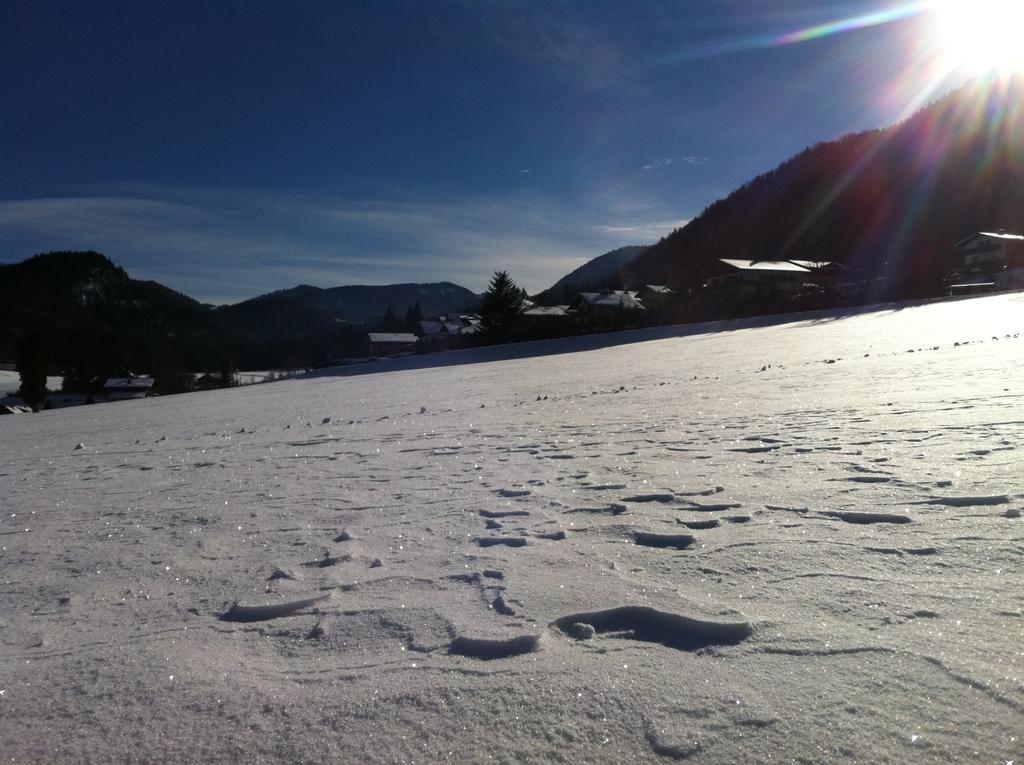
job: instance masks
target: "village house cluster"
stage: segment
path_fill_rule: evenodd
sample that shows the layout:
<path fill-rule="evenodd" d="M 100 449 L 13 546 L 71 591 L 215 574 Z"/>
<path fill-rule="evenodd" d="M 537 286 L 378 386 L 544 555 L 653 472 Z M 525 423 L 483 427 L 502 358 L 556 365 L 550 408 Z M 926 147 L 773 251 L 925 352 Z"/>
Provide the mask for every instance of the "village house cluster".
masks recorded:
<path fill-rule="evenodd" d="M 155 389 L 157 378 L 147 375 L 134 375 L 106 379 L 101 393 L 48 392 L 39 410 L 44 411 L 80 406 L 142 399 L 159 395 Z M 193 373 L 190 391 L 201 391 L 259 383 L 291 377 L 306 370 L 277 370 L 266 372 L 231 372 L 225 380 L 225 374 Z M 31 408 L 25 405 L 20 395 L 12 391 L 6 393 L 0 392 L 0 415 L 11 414 L 31 413 Z"/>
<path fill-rule="evenodd" d="M 870 301 L 872 295 L 884 293 L 885 277 L 867 277 L 855 268 L 827 260 L 759 260 L 720 258 L 711 266 L 700 288 L 681 294 L 665 285 L 645 285 L 635 290 L 605 289 L 593 292 L 580 292 L 571 303 L 551 306 L 537 305 L 526 299 L 520 314 L 524 338 L 556 337 L 581 332 L 665 323 L 677 318 L 684 303 L 702 301 L 707 308 L 748 305 L 760 310 L 811 309 L 829 305 Z M 948 270 L 947 296 L 1024 289 L 1024 236 L 1001 231 L 975 233 L 956 244 Z M 368 332 L 369 358 L 385 358 L 449 350 L 478 344 L 482 321 L 477 314 L 448 314 L 420 321 L 419 333 Z"/>
<path fill-rule="evenodd" d="M 648 285 L 636 291 L 606 289 L 596 292 L 581 292 L 571 304 L 550 306 L 537 305 L 526 299 L 519 315 L 525 338 L 555 337 L 570 334 L 575 330 L 620 326 L 635 322 L 637 316 L 648 308 L 665 304 L 675 293 L 664 285 Z M 369 357 L 374 358 L 387 358 L 413 354 L 444 351 L 478 344 L 482 330 L 482 320 L 479 314 L 445 314 L 432 319 L 420 320 L 420 333 L 368 332 Z"/>
<path fill-rule="evenodd" d="M 49 393 L 40 410 L 51 410 L 100 403 L 140 399 L 151 395 L 156 378 L 145 376 L 134 376 L 121 378 L 110 378 L 105 382 L 103 394 L 59 393 Z M 0 398 L 0 415 L 31 412 L 31 409 L 23 404 L 19 396 L 9 394 Z"/>
<path fill-rule="evenodd" d="M 569 304 L 546 306 L 524 300 L 519 317 L 520 339 L 552 338 L 571 334 L 678 322 L 690 305 L 702 305 L 706 312 L 727 307 L 744 316 L 743 310 L 775 312 L 870 302 L 871 296 L 884 293 L 884 277 L 866 277 L 852 267 L 826 260 L 756 260 L 721 258 L 712 265 L 700 287 L 682 294 L 664 285 L 648 284 L 634 290 L 605 289 L 579 293 Z M 971 234 L 955 244 L 947 270 L 947 297 L 1024 289 L 1024 235 L 1001 230 Z M 341 360 L 345 363 L 451 350 L 480 344 L 484 339 L 481 315 L 468 313 L 451 313 L 419 321 L 419 332 L 368 332 L 366 358 Z M 102 394 L 49 393 L 41 408 L 45 410 L 88 404 L 138 399 L 153 395 L 156 380 L 148 375 L 107 379 Z M 191 390 L 206 390 L 291 375 L 294 371 L 266 373 L 257 379 L 246 380 L 233 373 L 229 382 L 221 375 L 197 373 L 192 381 Z M 0 398 L 0 415 L 31 411 L 13 391 Z"/>

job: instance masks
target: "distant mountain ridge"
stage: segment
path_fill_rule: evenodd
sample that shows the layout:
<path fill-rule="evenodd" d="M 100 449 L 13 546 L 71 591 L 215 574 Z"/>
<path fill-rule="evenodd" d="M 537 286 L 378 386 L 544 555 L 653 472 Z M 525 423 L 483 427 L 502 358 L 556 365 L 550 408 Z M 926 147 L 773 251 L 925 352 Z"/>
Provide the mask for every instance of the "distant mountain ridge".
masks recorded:
<path fill-rule="evenodd" d="M 423 315 L 475 310 L 480 296 L 452 282 L 323 288 L 301 285 L 225 306 L 211 307 L 155 282 L 135 280 L 100 252 L 68 252 L 43 253 L 14 264 L 0 264 L 0 358 L 13 359 L 20 339 L 32 332 L 48 344 L 53 362 L 62 365 L 91 356 L 112 358 L 108 365 L 146 369 L 158 363 L 157 356 L 168 355 L 183 360 L 193 368 L 209 368 L 225 355 L 238 361 L 258 366 L 310 365 L 309 356 L 325 360 L 339 349 L 358 355 L 363 336 L 362 326 L 372 327 L 382 319 L 389 304 L 400 317 L 418 302 Z"/>
<path fill-rule="evenodd" d="M 15 264 L 0 264 L 0 316 L 4 334 L 20 323 L 37 324 L 51 332 L 56 331 L 66 322 L 77 328 L 91 323 L 131 325 L 138 328 L 165 328 L 178 331 L 204 326 L 208 312 L 198 301 L 153 281 L 134 280 L 105 256 L 95 252 L 66 252 L 37 255 Z"/>
<path fill-rule="evenodd" d="M 847 136 L 811 147 L 706 208 L 703 213 L 626 265 L 622 277 L 634 283 L 665 283 L 675 288 L 698 287 L 719 258 L 825 260 L 852 266 L 865 278 L 885 277 L 887 286 L 879 297 L 905 298 L 939 294 L 954 242 L 977 230 L 1024 230 L 1024 82 L 1019 76 L 1013 82 L 968 85 L 947 95 L 896 126 Z"/>
<path fill-rule="evenodd" d="M 332 314 L 334 318 L 352 322 L 372 323 L 379 321 L 388 305 L 392 306 L 396 312 L 403 313 L 418 302 L 424 315 L 442 314 L 453 311 L 474 311 L 479 304 L 480 296 L 467 289 L 450 282 L 433 283 L 409 283 L 386 285 L 357 285 L 322 288 L 304 285 L 263 295 L 233 306 L 225 306 L 217 310 L 227 312 L 247 304 L 257 304 L 282 300 L 298 300 L 318 309 Z"/>
<path fill-rule="evenodd" d="M 547 305 L 570 302 L 575 293 L 597 288 L 648 249 L 647 244 L 621 247 L 594 258 L 561 278 L 552 286 L 535 296 L 536 302 Z"/>

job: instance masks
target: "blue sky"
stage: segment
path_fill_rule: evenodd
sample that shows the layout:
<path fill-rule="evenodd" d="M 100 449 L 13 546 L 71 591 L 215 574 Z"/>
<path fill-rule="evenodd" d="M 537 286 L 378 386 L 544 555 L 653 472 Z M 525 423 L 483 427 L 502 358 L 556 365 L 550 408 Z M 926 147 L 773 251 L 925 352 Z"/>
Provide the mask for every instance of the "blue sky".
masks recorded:
<path fill-rule="evenodd" d="M 319 285 L 451 280 L 478 291 L 500 267 L 533 292 L 542 289 L 586 260 L 621 245 L 653 242 L 741 184 L 818 141 L 893 122 L 915 103 L 930 73 L 918 62 L 924 21 L 920 15 L 783 45 L 777 38 L 830 22 L 892 9 L 895 3 L 722 0 L 643 2 L 470 0 L 104 1 L 0 0 L 0 261 L 13 262 L 50 249 L 96 249 L 139 278 L 154 279 L 209 302 L 231 302 L 299 283 Z"/>

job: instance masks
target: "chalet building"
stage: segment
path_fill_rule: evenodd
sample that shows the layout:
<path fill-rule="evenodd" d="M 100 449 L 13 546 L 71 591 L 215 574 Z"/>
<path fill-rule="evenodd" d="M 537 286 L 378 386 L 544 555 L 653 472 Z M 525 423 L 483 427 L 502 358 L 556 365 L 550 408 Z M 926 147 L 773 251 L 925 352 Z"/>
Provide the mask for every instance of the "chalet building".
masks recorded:
<path fill-rule="evenodd" d="M 665 285 L 644 284 L 633 294 L 645 309 L 644 322 L 649 325 L 661 325 L 674 322 L 680 316 L 683 303 L 676 291 Z"/>
<path fill-rule="evenodd" d="M 205 391 L 219 389 L 225 387 L 224 379 L 219 375 L 208 373 L 204 373 L 195 378 L 193 385 L 193 389 L 197 391 Z"/>
<path fill-rule="evenodd" d="M 966 237 L 954 245 L 954 255 L 949 294 L 969 294 L 979 292 L 1024 289 L 1024 236 L 1000 230 L 996 232 L 979 232 Z"/>
<path fill-rule="evenodd" d="M 481 327 L 479 316 L 471 314 L 449 314 L 440 316 L 435 319 L 420 321 L 420 343 L 422 348 L 430 352 L 447 350 L 465 345 L 472 336 L 480 332 Z"/>
<path fill-rule="evenodd" d="M 831 285 L 841 278 L 849 276 L 851 270 L 837 262 L 827 261 L 789 260 L 788 262 L 801 267 L 811 272 L 813 276 L 813 281 L 822 286 Z"/>
<path fill-rule="evenodd" d="M 784 262 L 786 262 L 794 264 L 812 272 L 819 272 L 828 270 L 837 266 L 839 264 L 829 261 L 790 260 Z"/>
<path fill-rule="evenodd" d="M 535 306 L 525 309 L 521 314 L 526 320 L 543 322 L 547 320 L 569 319 L 570 315 L 568 310 L 568 306 Z"/>
<path fill-rule="evenodd" d="M 588 293 L 579 293 L 576 299 L 570 306 L 570 310 L 578 316 L 582 323 L 591 325 L 610 324 L 620 324 L 628 322 L 635 318 L 644 308 L 633 292 L 617 290 L 605 289 L 600 292 Z"/>
<path fill-rule="evenodd" d="M 537 339 L 564 336 L 575 333 L 577 319 L 570 313 L 568 305 L 560 306 L 532 306 L 522 311 L 520 315 L 526 336 L 532 339 Z"/>
<path fill-rule="evenodd" d="M 369 356 L 373 357 L 384 358 L 394 357 L 412 354 L 416 352 L 418 340 L 417 335 L 410 333 L 382 333 L 375 332 L 368 333 L 369 349 Z"/>
<path fill-rule="evenodd" d="M 457 328 L 449 326 L 445 321 L 437 320 L 423 320 L 419 321 L 420 330 L 419 339 L 421 347 L 428 352 L 434 352 L 448 350 L 452 330 Z"/>
<path fill-rule="evenodd" d="M 676 294 L 672 289 L 664 285 L 645 285 L 635 292 L 636 299 L 640 301 L 645 307 L 649 307 L 665 301 L 669 299 Z"/>
<path fill-rule="evenodd" d="M 791 261 L 720 259 L 714 273 L 705 283 L 705 287 L 711 290 L 721 290 L 730 292 L 739 297 L 751 296 L 759 293 L 790 297 L 800 291 L 804 284 L 813 280 L 813 275 L 810 269 Z"/>
<path fill-rule="evenodd" d="M 634 292 L 619 290 L 605 289 L 599 292 L 587 293 L 579 293 L 576 299 L 570 307 L 576 311 L 587 307 L 632 310 L 642 309 L 642 305 L 638 301 Z"/>
<path fill-rule="evenodd" d="M 129 377 L 125 378 L 109 378 L 103 386 L 108 401 L 139 399 L 147 397 L 151 394 L 155 379 L 151 377 Z"/>

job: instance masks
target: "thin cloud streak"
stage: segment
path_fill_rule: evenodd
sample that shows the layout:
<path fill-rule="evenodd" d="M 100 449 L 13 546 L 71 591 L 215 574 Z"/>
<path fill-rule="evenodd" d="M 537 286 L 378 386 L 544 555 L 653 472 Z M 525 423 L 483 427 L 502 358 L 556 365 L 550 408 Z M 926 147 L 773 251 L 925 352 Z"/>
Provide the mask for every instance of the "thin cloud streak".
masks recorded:
<path fill-rule="evenodd" d="M 92 249 L 105 253 L 136 278 L 153 279 L 206 302 L 232 302 L 304 282 L 323 287 L 351 284 L 452 281 L 482 292 L 494 270 L 505 269 L 531 292 L 546 288 L 578 264 L 625 243 L 642 244 L 668 232 L 674 223 L 603 226 L 596 222 L 613 216 L 606 211 L 535 196 L 461 196 L 397 194 L 375 200 L 355 200 L 325 195 L 121 185 L 80 195 L 0 201 L 0 227 L 4 232 L 4 256 L 13 262 L 45 250 Z"/>
<path fill-rule="evenodd" d="M 661 159 L 655 160 L 647 164 L 642 165 L 640 169 L 646 171 L 652 170 L 671 165 L 673 160 L 670 158 Z"/>
<path fill-rule="evenodd" d="M 658 221 L 628 225 L 599 225 L 594 228 L 604 234 L 618 237 L 624 242 L 653 242 L 670 234 L 675 230 L 684 227 L 690 219 L 678 219 L 680 220 Z"/>
<path fill-rule="evenodd" d="M 640 169 L 644 171 L 648 171 L 670 166 L 677 161 L 685 164 L 694 165 L 700 165 L 707 164 L 709 160 L 707 156 L 689 155 L 684 157 L 674 158 L 663 158 L 654 160 L 641 166 Z"/>

